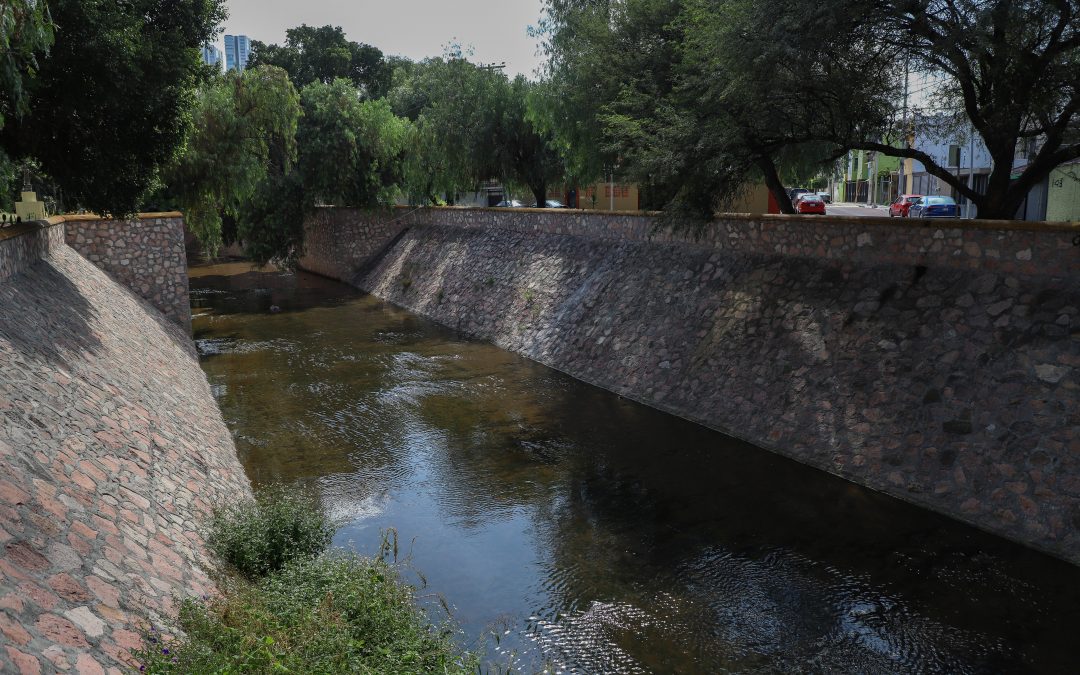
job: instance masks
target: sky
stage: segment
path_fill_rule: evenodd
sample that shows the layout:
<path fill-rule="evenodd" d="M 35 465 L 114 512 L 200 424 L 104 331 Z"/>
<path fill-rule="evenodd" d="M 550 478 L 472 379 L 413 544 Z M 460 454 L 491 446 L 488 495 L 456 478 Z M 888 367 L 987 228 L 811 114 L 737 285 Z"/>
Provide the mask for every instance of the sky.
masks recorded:
<path fill-rule="evenodd" d="M 341 26 L 350 40 L 373 45 L 389 55 L 401 55 L 415 60 L 442 55 L 444 46 L 454 42 L 473 49 L 472 62 L 505 63 L 507 75 L 523 74 L 532 79 L 540 61 L 536 40 L 528 36 L 528 26 L 537 24 L 542 10 L 542 0 L 226 0 L 229 16 L 223 25 L 223 34 L 241 34 L 266 43 L 283 43 L 286 29 L 305 24 L 315 26 L 330 25 Z M 223 40 L 219 35 L 217 47 L 223 50 Z"/>

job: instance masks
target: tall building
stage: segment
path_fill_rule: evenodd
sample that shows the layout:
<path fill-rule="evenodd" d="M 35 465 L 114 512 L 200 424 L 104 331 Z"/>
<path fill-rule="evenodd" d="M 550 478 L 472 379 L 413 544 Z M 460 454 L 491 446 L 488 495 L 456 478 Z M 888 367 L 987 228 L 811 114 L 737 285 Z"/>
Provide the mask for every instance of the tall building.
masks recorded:
<path fill-rule="evenodd" d="M 202 49 L 202 59 L 205 64 L 215 66 L 220 70 L 221 67 L 222 53 L 215 45 L 207 44 Z"/>
<path fill-rule="evenodd" d="M 250 41 L 247 35 L 224 35 L 225 46 L 226 68 L 230 70 L 243 71 L 246 67 L 250 52 Z"/>

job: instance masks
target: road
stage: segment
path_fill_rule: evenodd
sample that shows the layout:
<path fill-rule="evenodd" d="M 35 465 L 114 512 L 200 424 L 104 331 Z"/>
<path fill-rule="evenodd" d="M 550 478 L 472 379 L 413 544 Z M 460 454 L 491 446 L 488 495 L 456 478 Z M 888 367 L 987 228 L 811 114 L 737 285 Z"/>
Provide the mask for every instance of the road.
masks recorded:
<path fill-rule="evenodd" d="M 826 204 L 826 211 L 827 215 L 832 215 L 856 217 L 889 217 L 888 207 L 880 205 L 876 208 L 868 208 L 865 204 L 860 206 L 853 203 Z"/>

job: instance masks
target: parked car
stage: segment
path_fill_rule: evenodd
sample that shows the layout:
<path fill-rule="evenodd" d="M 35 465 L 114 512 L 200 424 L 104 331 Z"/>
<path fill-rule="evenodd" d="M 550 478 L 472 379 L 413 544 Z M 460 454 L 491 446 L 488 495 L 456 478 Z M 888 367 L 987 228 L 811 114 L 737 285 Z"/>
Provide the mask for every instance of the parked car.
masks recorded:
<path fill-rule="evenodd" d="M 787 192 L 793 206 L 795 205 L 798 199 L 802 194 L 809 193 L 809 190 L 804 188 L 790 188 Z"/>
<path fill-rule="evenodd" d="M 826 211 L 825 203 L 818 194 L 808 192 L 799 196 L 795 203 L 795 209 L 798 214 L 816 214 L 825 215 Z"/>
<path fill-rule="evenodd" d="M 890 217 L 908 217 L 911 206 L 923 195 L 909 194 L 900 195 L 889 205 L 889 213 Z"/>
<path fill-rule="evenodd" d="M 827 192 L 818 192 L 817 194 L 822 200 L 826 204 L 832 203 L 832 195 Z"/>
<path fill-rule="evenodd" d="M 914 218 L 929 218 L 950 217 L 954 218 L 959 217 L 959 210 L 958 206 L 952 197 L 944 196 L 921 196 L 909 207 L 909 217 Z"/>
<path fill-rule="evenodd" d="M 558 200 L 552 200 L 550 199 L 545 201 L 546 208 L 566 208 L 565 204 Z"/>
<path fill-rule="evenodd" d="M 517 200 L 502 200 L 494 206 L 501 208 L 521 208 L 524 206 L 523 203 Z"/>

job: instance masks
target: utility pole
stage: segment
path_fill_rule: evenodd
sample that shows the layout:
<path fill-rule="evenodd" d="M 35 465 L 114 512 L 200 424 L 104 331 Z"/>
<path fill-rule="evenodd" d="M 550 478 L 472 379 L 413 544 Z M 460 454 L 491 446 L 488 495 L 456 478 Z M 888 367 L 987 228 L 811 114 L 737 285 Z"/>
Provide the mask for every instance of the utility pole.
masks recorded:
<path fill-rule="evenodd" d="M 969 180 L 970 186 L 974 191 L 974 164 L 975 154 L 974 131 L 973 124 L 969 124 L 969 132 L 970 136 L 969 143 Z M 974 205 L 972 200 L 968 197 L 965 213 L 966 218 L 972 218 L 972 212 Z"/>
<path fill-rule="evenodd" d="M 903 140 L 905 149 L 910 149 L 910 138 L 907 121 L 909 93 L 909 56 L 905 54 L 904 65 L 904 80 L 902 118 L 902 128 Z M 907 180 L 907 169 L 910 159 L 904 158 L 901 163 L 901 176 L 899 194 L 909 193 L 910 189 L 906 182 Z"/>

